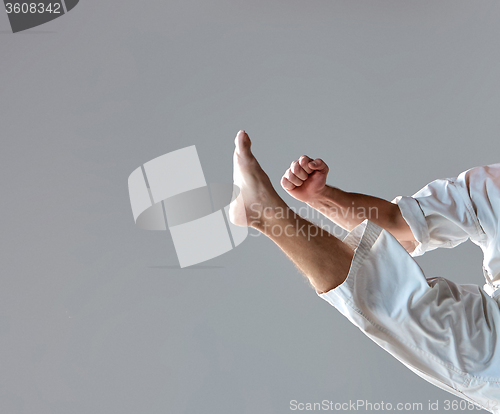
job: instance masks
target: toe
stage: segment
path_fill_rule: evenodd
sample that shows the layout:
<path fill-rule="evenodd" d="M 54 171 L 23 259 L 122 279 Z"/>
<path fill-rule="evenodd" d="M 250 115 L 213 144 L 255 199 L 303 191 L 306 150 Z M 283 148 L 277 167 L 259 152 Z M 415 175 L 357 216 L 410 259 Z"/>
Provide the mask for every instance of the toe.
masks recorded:
<path fill-rule="evenodd" d="M 240 130 L 237 135 L 235 139 L 236 152 L 240 154 L 241 155 L 251 155 L 250 146 L 251 148 L 251 142 L 249 137 L 244 130 Z"/>

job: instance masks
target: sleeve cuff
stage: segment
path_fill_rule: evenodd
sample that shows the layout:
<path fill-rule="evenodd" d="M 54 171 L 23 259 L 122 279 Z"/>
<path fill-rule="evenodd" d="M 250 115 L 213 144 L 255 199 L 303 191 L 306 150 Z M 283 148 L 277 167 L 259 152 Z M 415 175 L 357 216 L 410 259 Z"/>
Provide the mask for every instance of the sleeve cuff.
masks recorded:
<path fill-rule="evenodd" d="M 398 196 L 391 202 L 397 204 L 405 221 L 406 221 L 411 230 L 416 241 L 407 243 L 403 246 L 412 257 L 421 256 L 427 251 L 430 240 L 430 234 L 424 214 L 419 205 L 417 200 L 412 197 L 406 196 Z"/>

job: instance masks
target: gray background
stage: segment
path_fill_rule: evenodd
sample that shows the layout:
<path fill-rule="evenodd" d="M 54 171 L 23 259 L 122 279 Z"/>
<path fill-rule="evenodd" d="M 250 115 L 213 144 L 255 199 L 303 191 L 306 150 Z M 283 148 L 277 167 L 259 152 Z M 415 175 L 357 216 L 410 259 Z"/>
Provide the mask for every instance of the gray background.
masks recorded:
<path fill-rule="evenodd" d="M 452 400 L 457 398 L 423 381 L 367 338 L 318 296 L 273 243 L 263 237 L 249 237 L 239 248 L 196 267 L 180 270 L 169 234 L 136 229 L 128 200 L 127 177 L 137 166 L 164 153 L 196 144 L 208 182 L 231 181 L 233 140 L 238 129 L 245 129 L 254 140 L 254 151 L 276 186 L 292 160 L 303 154 L 326 159 L 331 169 L 329 184 L 386 198 L 412 194 L 435 178 L 452 177 L 473 166 L 499 162 L 500 7 L 497 1 L 376 1 L 190 0 L 174 1 L 85 0 L 65 16 L 27 32 L 11 34 L 6 14 L 0 13 L 0 82 L 2 257 L 0 304 L 0 406 L 4 413 L 288 413 L 293 399 L 303 402 L 366 400 L 370 402 L 420 402 Z M 431 252 L 417 260 L 428 276 L 445 276 L 457 282 L 483 283 L 480 249 L 469 242 L 454 249 Z"/>

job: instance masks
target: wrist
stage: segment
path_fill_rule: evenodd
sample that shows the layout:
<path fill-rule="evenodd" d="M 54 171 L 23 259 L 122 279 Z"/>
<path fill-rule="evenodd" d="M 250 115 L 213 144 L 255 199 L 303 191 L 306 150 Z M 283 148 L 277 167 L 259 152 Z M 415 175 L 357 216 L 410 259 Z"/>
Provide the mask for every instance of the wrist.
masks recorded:
<path fill-rule="evenodd" d="M 308 201 L 306 202 L 310 207 L 315 208 L 323 207 L 328 206 L 332 206 L 337 204 L 336 202 L 342 192 L 343 191 L 335 187 L 331 187 L 326 184 L 323 189 Z"/>

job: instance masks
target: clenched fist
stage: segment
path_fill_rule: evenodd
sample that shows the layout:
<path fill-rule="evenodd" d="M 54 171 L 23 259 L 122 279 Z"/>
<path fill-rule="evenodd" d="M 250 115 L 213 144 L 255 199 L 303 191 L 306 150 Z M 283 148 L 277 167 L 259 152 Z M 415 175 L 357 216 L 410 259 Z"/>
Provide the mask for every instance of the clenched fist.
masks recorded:
<path fill-rule="evenodd" d="M 318 158 L 314 160 L 304 155 L 297 160 L 292 162 L 290 167 L 284 174 L 281 180 L 281 185 L 290 195 L 298 200 L 308 203 L 312 202 L 320 196 L 324 190 L 326 185 L 326 180 L 329 169 L 325 162 Z"/>

